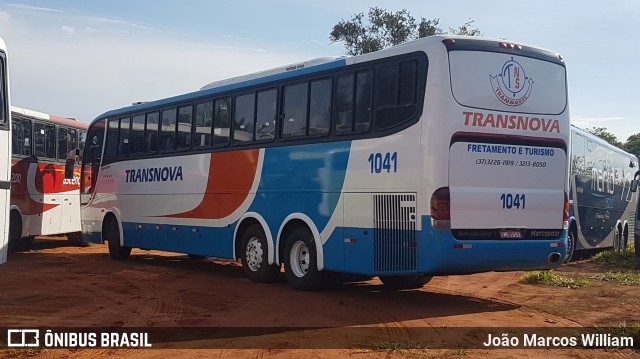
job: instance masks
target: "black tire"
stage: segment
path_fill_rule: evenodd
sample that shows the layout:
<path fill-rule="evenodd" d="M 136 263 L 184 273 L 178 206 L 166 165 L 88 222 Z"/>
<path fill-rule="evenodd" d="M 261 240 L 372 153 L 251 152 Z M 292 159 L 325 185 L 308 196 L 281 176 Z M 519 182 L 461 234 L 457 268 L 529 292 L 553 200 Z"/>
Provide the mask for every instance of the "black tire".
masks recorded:
<path fill-rule="evenodd" d="M 621 252 L 623 252 L 623 253 L 627 251 L 628 243 L 628 229 L 626 229 L 621 232 Z"/>
<path fill-rule="evenodd" d="M 634 247 L 635 257 L 640 258 L 640 240 L 639 236 L 635 236 L 634 234 Z"/>
<path fill-rule="evenodd" d="M 8 246 L 8 250 L 10 253 L 23 249 L 24 245 L 21 240 L 22 230 L 22 226 L 21 217 L 19 213 L 15 211 L 11 211 L 10 216 Z"/>
<path fill-rule="evenodd" d="M 620 252 L 622 251 L 621 240 L 621 231 L 618 229 L 620 228 L 616 226 L 615 230 L 614 230 L 613 249 L 616 252 Z"/>
<path fill-rule="evenodd" d="M 430 281 L 433 277 L 425 276 L 379 276 L 380 280 L 382 281 L 386 288 L 394 290 L 405 289 L 417 289 L 422 287 Z"/>
<path fill-rule="evenodd" d="M 266 283 L 270 283 L 276 281 L 280 272 L 280 266 L 276 265 L 270 265 L 268 262 L 268 249 L 267 240 L 263 230 L 259 224 L 256 223 L 249 226 L 242 235 L 241 242 L 241 260 L 243 269 L 246 276 L 253 282 Z"/>
<path fill-rule="evenodd" d="M 122 260 L 127 259 L 130 255 L 131 251 L 131 247 L 122 246 L 120 243 L 120 235 L 118 226 L 116 220 L 111 220 L 108 226 L 106 239 L 108 242 L 109 253 L 111 258 L 115 260 Z"/>
<path fill-rule="evenodd" d="M 317 253 L 314 240 L 310 231 L 305 227 L 297 227 L 291 232 L 286 240 L 285 248 L 283 257 L 286 276 L 289 283 L 294 289 L 309 291 L 325 288 L 331 281 L 333 273 L 317 270 Z"/>
<path fill-rule="evenodd" d="M 576 238 L 575 234 L 573 230 L 570 230 L 568 234 L 567 247 L 567 253 L 565 258 L 563 262 L 563 264 L 565 264 L 569 263 L 572 259 L 575 253 L 576 243 Z"/>

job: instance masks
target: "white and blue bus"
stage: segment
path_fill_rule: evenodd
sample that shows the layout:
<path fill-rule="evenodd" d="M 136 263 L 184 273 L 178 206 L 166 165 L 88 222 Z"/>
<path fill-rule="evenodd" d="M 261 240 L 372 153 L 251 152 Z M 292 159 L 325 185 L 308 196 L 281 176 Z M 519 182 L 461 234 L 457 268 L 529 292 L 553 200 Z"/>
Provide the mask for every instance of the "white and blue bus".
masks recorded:
<path fill-rule="evenodd" d="M 568 214 L 568 149 L 570 132 L 565 62 L 556 52 L 492 39 L 435 36 L 373 53 L 347 58 L 325 58 L 210 84 L 195 92 L 106 112 L 93 121 L 88 130 L 81 175 L 82 228 L 85 242 L 108 242 L 111 258 L 124 260 L 134 248 L 154 249 L 241 261 L 246 274 L 252 281 L 267 282 L 277 278 L 282 264 L 289 283 L 296 289 L 320 289 L 338 273 L 378 276 L 386 286 L 407 288 L 421 286 L 435 275 L 556 268 L 566 257 Z"/>
<path fill-rule="evenodd" d="M 635 155 L 626 152 L 587 132 L 572 125 L 571 133 L 570 208 L 569 233 L 566 262 L 570 261 L 575 252 L 586 252 L 612 248 L 617 251 L 621 251 L 634 241 L 635 216 L 637 196 L 631 190 L 632 181 L 638 168 L 638 160 Z"/>
<path fill-rule="evenodd" d="M 7 258 L 8 246 L 9 224 L 10 193 L 11 181 L 11 119 L 9 99 L 8 69 L 7 64 L 7 50 L 3 39 L 0 37 L 0 263 L 5 263 Z"/>

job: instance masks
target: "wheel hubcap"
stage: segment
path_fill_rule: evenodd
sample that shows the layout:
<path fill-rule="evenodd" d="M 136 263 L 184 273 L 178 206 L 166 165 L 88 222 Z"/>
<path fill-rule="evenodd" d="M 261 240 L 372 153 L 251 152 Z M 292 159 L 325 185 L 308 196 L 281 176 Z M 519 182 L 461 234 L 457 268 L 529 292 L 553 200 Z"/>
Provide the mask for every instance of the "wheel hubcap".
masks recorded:
<path fill-rule="evenodd" d="M 310 259 L 309 250 L 305 243 L 301 241 L 297 241 L 292 247 L 289 261 L 291 265 L 291 270 L 296 276 L 300 278 L 305 276 L 308 271 L 309 267 Z"/>
<path fill-rule="evenodd" d="M 250 270 L 255 272 L 259 270 L 261 266 L 263 259 L 263 251 L 262 246 L 259 239 L 253 236 L 248 242 L 246 248 L 246 256 L 245 254 L 247 264 Z"/>

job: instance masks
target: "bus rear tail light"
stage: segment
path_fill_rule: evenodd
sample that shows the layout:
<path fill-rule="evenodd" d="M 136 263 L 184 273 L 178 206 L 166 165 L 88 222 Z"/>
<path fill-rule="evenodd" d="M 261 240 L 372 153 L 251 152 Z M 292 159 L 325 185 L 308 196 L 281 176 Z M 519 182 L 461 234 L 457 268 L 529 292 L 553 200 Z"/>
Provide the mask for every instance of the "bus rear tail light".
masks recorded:
<path fill-rule="evenodd" d="M 432 194 L 430 204 L 431 209 L 431 213 L 432 227 L 436 229 L 450 229 L 450 194 L 449 187 L 443 187 L 438 189 Z"/>
<path fill-rule="evenodd" d="M 568 229 L 569 213 L 570 205 L 568 195 L 568 194 L 565 190 L 564 195 L 564 199 L 563 218 L 563 229 Z"/>

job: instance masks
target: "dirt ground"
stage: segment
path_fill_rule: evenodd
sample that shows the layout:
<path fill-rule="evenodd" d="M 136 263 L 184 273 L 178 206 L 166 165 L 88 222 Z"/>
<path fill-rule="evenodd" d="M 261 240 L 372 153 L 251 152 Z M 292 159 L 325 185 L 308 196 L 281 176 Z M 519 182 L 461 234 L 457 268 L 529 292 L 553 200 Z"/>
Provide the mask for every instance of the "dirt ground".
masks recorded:
<path fill-rule="evenodd" d="M 215 338 L 190 340 L 182 338 L 175 350 L 174 343 L 154 343 L 154 349 L 0 349 L 0 357 L 17 358 L 158 358 L 162 357 L 187 358 L 209 357 L 226 358 L 297 358 L 301 357 L 352 358 L 425 358 L 448 357 L 537 358 L 623 358 L 640 357 L 639 353 L 629 349 L 409 349 L 401 343 L 420 343 L 419 330 L 426 328 L 444 332 L 444 328 L 494 328 L 497 336 L 504 328 L 527 327 L 543 328 L 593 326 L 613 326 L 640 323 L 640 288 L 598 281 L 585 288 L 574 289 L 521 284 L 517 282 L 523 272 L 489 273 L 461 276 L 436 277 L 422 289 L 394 292 L 385 291 L 377 278 L 369 281 L 348 283 L 336 290 L 309 293 L 292 290 L 283 278 L 279 284 L 260 284 L 249 282 L 237 263 L 190 259 L 184 255 L 154 251 L 135 250 L 127 261 L 110 261 L 106 245 L 72 246 L 63 238 L 36 239 L 30 250 L 10 254 L 8 262 L 0 268 L 0 328 L 50 327 L 219 328 L 223 333 Z M 573 273 L 597 273 L 605 269 L 586 260 L 564 266 L 558 271 Z M 286 328 L 307 328 L 303 332 Z"/>

